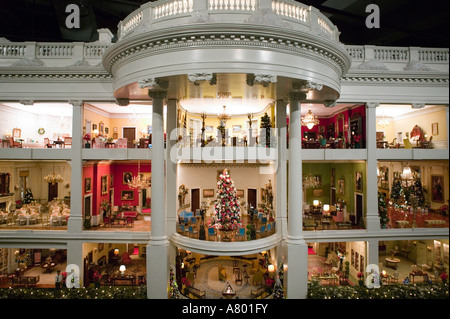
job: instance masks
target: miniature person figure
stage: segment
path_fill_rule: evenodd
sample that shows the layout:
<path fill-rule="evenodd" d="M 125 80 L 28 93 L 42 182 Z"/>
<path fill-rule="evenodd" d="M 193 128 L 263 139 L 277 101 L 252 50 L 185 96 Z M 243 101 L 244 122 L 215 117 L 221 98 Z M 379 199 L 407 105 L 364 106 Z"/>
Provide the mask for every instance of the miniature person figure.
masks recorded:
<path fill-rule="evenodd" d="M 55 277 L 55 289 L 61 289 L 61 285 L 63 278 L 62 274 L 61 276 L 61 271 L 59 270 L 57 270 L 57 273 Z"/>

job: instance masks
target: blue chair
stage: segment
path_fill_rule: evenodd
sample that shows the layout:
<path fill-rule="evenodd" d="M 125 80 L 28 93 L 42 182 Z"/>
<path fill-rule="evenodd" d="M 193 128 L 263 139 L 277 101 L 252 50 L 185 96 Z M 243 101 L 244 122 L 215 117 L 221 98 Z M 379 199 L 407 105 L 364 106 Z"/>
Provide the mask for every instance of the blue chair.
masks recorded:
<path fill-rule="evenodd" d="M 216 236 L 216 232 L 214 228 L 213 227 L 209 227 L 208 230 L 208 235 L 210 240 L 212 238 L 210 237 L 214 237 Z"/>
<path fill-rule="evenodd" d="M 262 224 L 266 224 L 267 222 L 267 217 L 262 217 L 261 222 Z"/>
<path fill-rule="evenodd" d="M 267 226 L 267 231 L 270 232 L 271 232 L 271 228 L 272 224 L 270 222 Z"/>
<path fill-rule="evenodd" d="M 245 232 L 245 228 L 239 228 L 237 235 L 237 236 L 242 237 L 246 238 L 245 237 L 246 235 Z"/>
<path fill-rule="evenodd" d="M 195 217 L 191 217 L 190 220 L 191 224 L 196 224 L 197 220 Z"/>
<path fill-rule="evenodd" d="M 191 227 L 190 225 L 188 229 L 189 233 L 189 237 L 194 236 L 192 235 L 198 234 L 198 231 L 193 229 L 192 225 Z"/>
<path fill-rule="evenodd" d="M 261 235 L 259 236 L 261 236 L 264 234 L 265 230 L 265 226 L 263 226 L 265 225 L 261 226 L 259 230 L 256 230 L 256 233 Z"/>

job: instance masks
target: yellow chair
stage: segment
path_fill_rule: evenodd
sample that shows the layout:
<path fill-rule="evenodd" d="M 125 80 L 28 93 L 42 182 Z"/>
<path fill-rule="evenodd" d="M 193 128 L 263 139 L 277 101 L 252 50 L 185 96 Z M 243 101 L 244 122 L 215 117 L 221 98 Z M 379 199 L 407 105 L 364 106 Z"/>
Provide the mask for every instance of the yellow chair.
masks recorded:
<path fill-rule="evenodd" d="M 412 149 L 412 145 L 409 140 L 410 139 L 406 138 L 404 139 L 403 140 L 404 144 L 404 148 L 407 149 Z"/>
<path fill-rule="evenodd" d="M 219 266 L 218 269 L 218 276 L 220 281 L 227 281 L 227 277 L 226 270 L 223 266 Z"/>

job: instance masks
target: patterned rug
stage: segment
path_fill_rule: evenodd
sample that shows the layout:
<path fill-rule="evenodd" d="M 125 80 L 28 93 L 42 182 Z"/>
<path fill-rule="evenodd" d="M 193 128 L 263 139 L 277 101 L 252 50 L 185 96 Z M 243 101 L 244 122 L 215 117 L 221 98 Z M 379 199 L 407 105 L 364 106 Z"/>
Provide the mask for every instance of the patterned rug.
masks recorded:
<path fill-rule="evenodd" d="M 234 262 L 237 262 L 237 266 L 240 267 L 242 273 L 244 269 L 243 265 L 247 264 L 248 274 L 252 265 L 241 260 L 222 258 L 217 258 L 210 260 L 202 261 L 199 268 L 198 268 L 196 277 L 194 281 L 194 287 L 198 289 L 206 291 L 206 299 L 223 299 L 222 291 L 226 286 L 228 282 L 236 293 L 235 298 L 244 299 L 251 299 L 251 290 L 255 290 L 259 287 L 252 285 L 252 275 L 250 275 L 248 286 L 244 281 L 241 286 L 235 283 L 235 277 L 233 271 Z M 218 277 L 218 266 L 222 266 L 226 269 L 227 281 L 220 281 Z"/>

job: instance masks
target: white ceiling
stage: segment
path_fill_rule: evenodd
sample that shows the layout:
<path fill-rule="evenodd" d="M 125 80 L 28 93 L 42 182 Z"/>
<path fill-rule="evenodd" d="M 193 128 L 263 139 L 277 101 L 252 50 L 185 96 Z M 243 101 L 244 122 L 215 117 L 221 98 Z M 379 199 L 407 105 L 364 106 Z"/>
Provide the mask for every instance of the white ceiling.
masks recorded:
<path fill-rule="evenodd" d="M 386 117 L 394 119 L 398 117 L 409 115 L 413 114 L 412 113 L 426 110 L 430 110 L 431 108 L 435 108 L 438 106 L 432 105 L 426 105 L 424 108 L 420 109 L 413 109 L 410 104 L 406 104 L 402 105 L 398 104 L 380 104 L 376 109 L 376 116 L 379 117 Z"/>
<path fill-rule="evenodd" d="M 25 112 L 36 114 L 44 115 L 59 116 L 68 117 L 72 117 L 72 105 L 68 103 L 35 103 L 32 105 L 24 105 L 20 103 L 12 103 L 4 102 L 3 105 Z"/>

